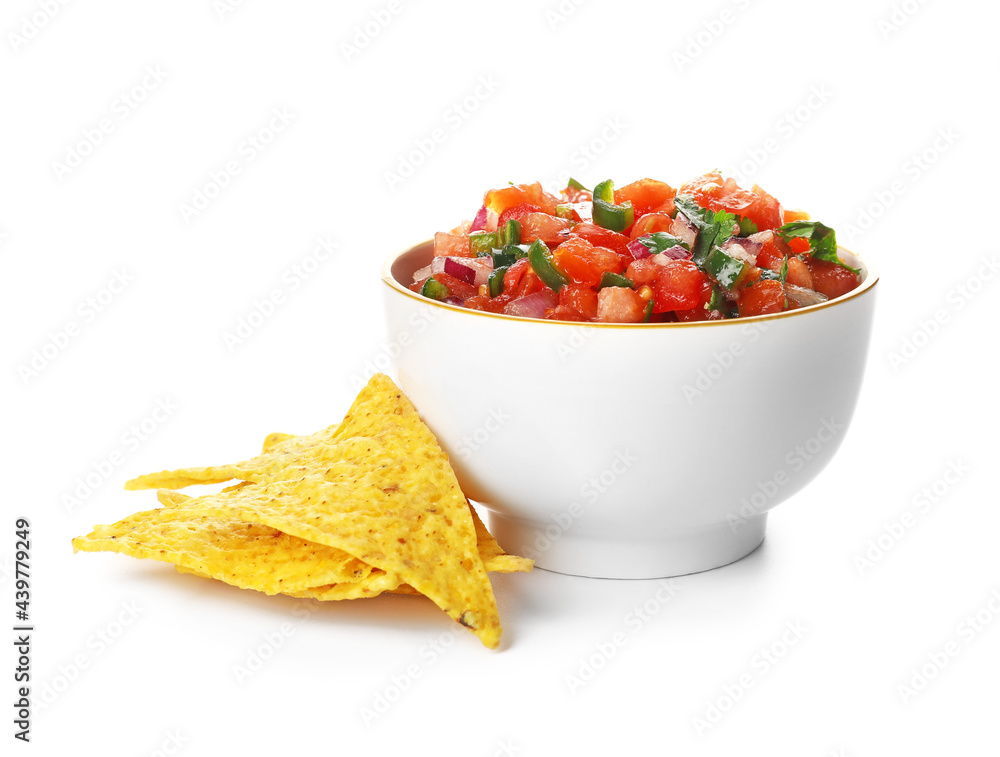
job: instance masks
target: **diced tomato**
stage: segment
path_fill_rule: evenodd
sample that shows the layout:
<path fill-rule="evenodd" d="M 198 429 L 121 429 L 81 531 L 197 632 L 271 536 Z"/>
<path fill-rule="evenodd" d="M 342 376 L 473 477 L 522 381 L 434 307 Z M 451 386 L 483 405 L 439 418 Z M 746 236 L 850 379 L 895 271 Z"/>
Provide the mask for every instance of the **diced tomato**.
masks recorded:
<path fill-rule="evenodd" d="M 585 317 L 574 308 L 564 305 L 558 305 L 555 308 L 545 311 L 545 318 L 551 320 L 556 320 L 578 322 L 583 322 L 593 320 Z"/>
<path fill-rule="evenodd" d="M 706 277 L 703 283 L 698 304 L 692 308 L 685 310 L 677 310 L 675 314 L 678 320 L 686 322 L 691 321 L 699 321 L 716 319 L 722 316 L 714 310 L 709 310 L 707 306 L 711 299 L 713 292 L 713 288 L 710 280 Z"/>
<path fill-rule="evenodd" d="M 631 255 L 628 251 L 628 243 L 631 241 L 629 237 L 588 222 L 582 222 L 573 227 L 571 236 L 576 236 L 586 240 L 592 244 L 612 250 L 631 259 Z"/>
<path fill-rule="evenodd" d="M 780 270 L 784 258 L 793 254 L 791 248 L 776 234 L 769 229 L 752 235 L 748 238 L 752 241 L 761 243 L 762 247 L 756 257 L 756 265 L 776 271 Z"/>
<path fill-rule="evenodd" d="M 713 210 L 727 210 L 731 212 L 740 212 L 750 205 L 753 199 L 750 193 L 737 187 L 728 187 L 724 189 L 726 182 L 718 170 L 708 173 L 684 183 L 676 192 L 680 195 L 692 195 L 699 204 Z"/>
<path fill-rule="evenodd" d="M 856 288 L 860 282 L 859 276 L 838 264 L 809 257 L 805 262 L 813 281 L 813 289 L 831 299 L 838 297 Z"/>
<path fill-rule="evenodd" d="M 600 322 L 636 323 L 644 320 L 647 301 L 641 298 L 635 291 L 627 287 L 605 287 L 598 292 L 596 320 Z"/>
<path fill-rule="evenodd" d="M 449 234 L 444 232 L 437 232 L 434 237 L 434 256 L 449 256 L 472 257 L 469 237 Z"/>
<path fill-rule="evenodd" d="M 809 240 L 799 237 L 793 237 L 788 240 L 787 243 L 790 249 L 796 254 L 809 252 L 810 248 L 810 244 Z"/>
<path fill-rule="evenodd" d="M 652 285 L 654 296 L 654 312 L 661 312 L 692 309 L 700 303 L 700 296 L 707 277 L 695 264 L 688 260 L 673 260 L 664 266 L 660 266 Z"/>
<path fill-rule="evenodd" d="M 755 183 L 750 191 L 756 197 L 742 215 L 754 222 L 759 230 L 775 229 L 783 224 L 783 212 L 779 202 Z"/>
<path fill-rule="evenodd" d="M 796 209 L 783 209 L 783 222 L 787 223 L 795 221 L 808 220 L 810 219 L 810 214 L 804 210 Z"/>
<path fill-rule="evenodd" d="M 739 313 L 741 317 L 781 312 L 784 308 L 785 297 L 783 287 L 779 281 L 767 279 L 757 279 L 741 290 L 738 302 Z"/>
<path fill-rule="evenodd" d="M 499 215 L 498 222 L 498 228 L 503 228 L 508 220 L 516 220 L 520 221 L 529 214 L 540 212 L 541 208 L 539 206 L 529 203 L 520 203 L 520 204 L 507 208 Z"/>
<path fill-rule="evenodd" d="M 572 235 L 568 240 L 557 247 L 553 252 L 553 264 L 575 283 L 591 287 L 598 285 L 604 272 L 609 271 L 617 273 L 623 268 L 621 257 L 609 249 L 595 246 L 588 241 Z"/>
<path fill-rule="evenodd" d="M 661 267 L 652 261 L 652 257 L 647 257 L 641 259 L 635 260 L 628 265 L 625 275 L 638 286 L 651 285 L 655 279 Z"/>
<path fill-rule="evenodd" d="M 522 297 L 542 290 L 548 288 L 541 281 L 535 272 L 529 268 L 524 274 L 519 284 L 512 293 L 514 298 Z"/>
<path fill-rule="evenodd" d="M 562 287 L 559 293 L 559 307 L 573 310 L 584 320 L 592 320 L 597 316 L 598 300 L 598 293 L 591 287 L 579 284 L 570 284 Z"/>
<path fill-rule="evenodd" d="M 801 260 L 795 257 L 788 258 L 788 272 L 786 282 L 792 285 L 810 289 L 814 288 L 811 274 L 806 264 Z"/>
<path fill-rule="evenodd" d="M 465 300 L 463 304 L 467 308 L 485 311 L 489 311 L 493 300 L 487 295 L 481 295 L 477 294 Z"/>
<path fill-rule="evenodd" d="M 410 285 L 410 289 L 415 292 L 419 293 L 426 282 L 431 276 L 426 276 L 416 281 Z"/>
<path fill-rule="evenodd" d="M 591 203 L 593 198 L 591 190 L 573 188 L 573 187 L 568 186 L 562 191 L 561 195 L 565 200 L 566 202 L 575 203 Z"/>
<path fill-rule="evenodd" d="M 434 278 L 449 289 L 452 295 L 464 300 L 477 294 L 477 288 L 460 280 L 453 276 L 443 272 L 434 274 Z"/>
<path fill-rule="evenodd" d="M 523 203 L 527 203 L 537 206 L 541 211 L 554 215 L 558 199 L 544 191 L 540 183 L 536 182 L 529 184 L 521 184 L 488 191 L 485 196 L 484 203 L 488 208 L 500 215 L 507 209 Z"/>
<path fill-rule="evenodd" d="M 633 240 L 644 235 L 662 231 L 669 232 L 673 222 L 673 218 L 666 213 L 652 212 L 644 215 L 635 222 L 632 228 L 630 235 Z"/>
<path fill-rule="evenodd" d="M 759 231 L 777 228 L 782 222 L 782 213 L 780 205 L 774 198 L 756 184 L 752 191 L 740 188 L 733 179 L 723 179 L 719 171 L 714 171 L 685 183 L 676 193 L 692 195 L 699 204 L 714 211 L 725 210 L 749 219 L 755 223 Z"/>
<path fill-rule="evenodd" d="M 674 199 L 672 198 L 659 205 L 654 207 L 648 212 L 653 213 L 663 213 L 673 217 L 676 212 L 676 207 Z"/>
<path fill-rule="evenodd" d="M 516 290 L 520 283 L 521 279 L 525 273 L 530 268 L 530 264 L 527 258 L 521 258 L 510 266 L 504 275 L 503 294 L 510 296 Z"/>
<path fill-rule="evenodd" d="M 636 220 L 642 216 L 672 200 L 675 195 L 675 190 L 667 184 L 661 181 L 644 178 L 615 190 L 614 195 L 615 204 L 620 204 L 631 200 Z"/>
<path fill-rule="evenodd" d="M 540 239 L 550 247 L 556 246 L 566 240 L 570 229 L 573 225 L 572 221 L 538 212 L 533 212 L 521 217 L 521 243 L 532 243 L 536 239 Z"/>

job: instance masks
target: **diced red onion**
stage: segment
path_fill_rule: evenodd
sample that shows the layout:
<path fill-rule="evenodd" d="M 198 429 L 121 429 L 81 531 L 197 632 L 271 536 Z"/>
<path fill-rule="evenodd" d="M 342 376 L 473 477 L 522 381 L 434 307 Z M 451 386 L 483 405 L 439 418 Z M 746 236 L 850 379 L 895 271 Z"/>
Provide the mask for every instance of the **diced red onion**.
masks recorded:
<path fill-rule="evenodd" d="M 693 246 L 698 232 L 682 212 L 678 212 L 671 226 L 671 233 L 678 238 L 687 243 L 689 247 Z"/>
<path fill-rule="evenodd" d="M 635 260 L 643 259 L 643 258 L 648 257 L 652 254 L 648 247 L 643 244 L 637 239 L 629 242 L 627 248 Z"/>
<path fill-rule="evenodd" d="M 790 304 L 797 308 L 807 307 L 827 301 L 828 297 L 818 292 L 805 288 L 785 283 L 784 288 L 785 294 Z"/>
<path fill-rule="evenodd" d="M 430 274 L 447 273 L 465 282 L 477 287 L 488 282 L 489 276 L 493 269 L 493 260 L 491 256 L 486 256 L 473 258 L 463 257 L 437 256 L 432 261 Z M 469 278 L 470 274 L 464 272 L 456 273 L 456 266 L 471 270 L 471 279 Z"/>
<path fill-rule="evenodd" d="M 486 230 L 488 214 L 487 206 L 483 205 L 476 215 L 470 227 L 470 231 L 473 232 Z"/>
<path fill-rule="evenodd" d="M 674 246 L 666 249 L 660 254 L 666 256 L 671 259 L 680 260 L 692 259 L 692 252 L 679 245 Z"/>
<path fill-rule="evenodd" d="M 762 243 L 748 238 L 742 238 L 734 237 L 726 241 L 723 246 L 723 249 L 732 256 L 738 258 L 744 262 L 752 265 L 756 265 L 756 258 L 762 247 Z"/>
<path fill-rule="evenodd" d="M 443 266 L 444 272 L 470 285 L 474 285 L 476 277 L 476 273 L 475 269 L 468 265 L 458 262 L 454 257 L 445 257 Z"/>
<path fill-rule="evenodd" d="M 433 264 L 422 267 L 413 273 L 413 281 L 416 282 L 426 278 L 432 275 L 433 271 Z"/>
<path fill-rule="evenodd" d="M 642 259 L 653 255 L 650 249 L 637 239 L 632 241 L 626 246 L 634 259 Z M 665 255 L 671 259 L 691 259 L 692 253 L 679 245 L 675 245 L 657 254 Z M 661 265 L 666 264 L 664 260 Z"/>
<path fill-rule="evenodd" d="M 686 260 L 692 258 L 692 253 L 681 246 L 677 245 L 668 249 L 661 253 L 656 254 L 651 257 L 651 261 L 657 265 L 665 266 L 675 260 Z"/>
<path fill-rule="evenodd" d="M 452 295 L 441 301 L 447 304 L 455 305 L 460 306 L 464 306 L 464 301 L 460 298 L 456 296 Z"/>
<path fill-rule="evenodd" d="M 555 307 L 558 303 L 558 295 L 550 289 L 545 289 L 515 300 L 507 304 L 504 309 L 504 314 L 532 318 L 544 318 L 545 310 Z"/>

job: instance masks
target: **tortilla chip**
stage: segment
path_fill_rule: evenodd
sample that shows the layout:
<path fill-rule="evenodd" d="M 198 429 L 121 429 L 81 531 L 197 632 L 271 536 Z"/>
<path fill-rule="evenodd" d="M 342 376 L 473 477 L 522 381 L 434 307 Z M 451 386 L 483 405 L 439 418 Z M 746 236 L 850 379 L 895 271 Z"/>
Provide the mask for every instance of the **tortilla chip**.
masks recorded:
<path fill-rule="evenodd" d="M 341 550 L 386 573 L 395 575 L 437 604 L 454 619 L 473 630 L 488 648 L 499 645 L 500 627 L 495 597 L 477 548 L 477 533 L 471 510 L 442 449 L 410 403 L 390 379 L 378 373 L 360 393 L 341 425 L 311 435 L 288 438 L 270 445 L 267 452 L 236 465 L 163 472 L 133 480 L 128 488 L 164 485 L 170 489 L 192 482 L 220 482 L 236 478 L 256 484 L 196 498 L 189 503 L 192 513 L 262 524 L 284 533 Z"/>
<path fill-rule="evenodd" d="M 532 559 L 506 554 L 487 529 L 473 507 L 467 501 L 477 536 L 477 549 L 487 572 L 511 573 L 518 572 L 530 572 L 535 564 Z M 157 490 L 158 500 L 167 507 L 190 502 L 192 497 L 176 490 Z M 242 482 L 222 490 L 228 492 L 252 485 L 250 482 Z M 404 584 L 399 587 L 399 593 L 420 594 Z M 179 570 L 179 572 L 206 575 L 193 570 Z M 297 549 L 290 552 L 291 556 L 299 555 L 302 551 Z M 323 585 L 322 581 L 308 586 L 315 587 Z M 309 542 L 302 540 L 304 546 L 308 548 Z M 375 596 L 367 592 L 364 596 Z"/>
<path fill-rule="evenodd" d="M 73 540 L 74 551 L 111 551 L 175 564 L 178 568 L 223 581 L 235 586 L 271 594 L 295 592 L 318 584 L 357 583 L 371 575 L 372 567 L 342 550 L 302 540 L 265 525 L 247 522 L 226 513 L 204 515 L 193 511 L 190 502 L 131 515 L 115 524 L 98 526 L 91 534 Z"/>

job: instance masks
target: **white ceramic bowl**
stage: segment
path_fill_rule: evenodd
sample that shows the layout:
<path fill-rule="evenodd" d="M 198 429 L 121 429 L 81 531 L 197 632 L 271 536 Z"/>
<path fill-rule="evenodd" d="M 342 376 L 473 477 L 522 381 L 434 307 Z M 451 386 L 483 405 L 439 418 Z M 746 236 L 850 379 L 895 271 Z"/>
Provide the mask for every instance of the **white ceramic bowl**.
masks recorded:
<path fill-rule="evenodd" d="M 799 311 L 716 322 L 657 324 L 583 324 L 537 320 L 490 314 L 435 302 L 407 289 L 414 271 L 431 261 L 432 245 L 429 241 L 387 261 L 383 272 L 387 325 L 401 385 L 448 453 L 466 495 L 488 508 L 491 529 L 504 549 L 536 559 L 537 566 L 575 575 L 621 578 L 665 577 L 706 570 L 738 560 L 754 550 L 764 538 L 767 511 L 805 487 L 832 459 L 849 425 L 860 389 L 868 349 L 877 275 L 851 253 L 841 249 L 842 257 L 864 272 L 861 286 L 847 295 Z"/>

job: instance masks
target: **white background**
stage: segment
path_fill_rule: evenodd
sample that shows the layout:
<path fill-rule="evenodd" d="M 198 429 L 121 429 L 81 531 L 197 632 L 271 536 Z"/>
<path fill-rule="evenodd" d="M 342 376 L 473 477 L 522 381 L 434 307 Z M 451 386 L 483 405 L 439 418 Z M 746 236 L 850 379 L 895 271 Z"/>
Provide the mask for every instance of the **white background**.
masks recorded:
<path fill-rule="evenodd" d="M 996 754 L 1000 639 L 996 455 L 996 51 L 997 5 L 985 2 L 864 2 L 562 3 L 246 3 L 11 2 L 0 12 L 0 253 L 3 423 L 2 624 L 13 626 L 14 519 L 26 515 L 32 522 L 33 720 L 31 754 L 316 754 L 735 754 L 744 750 L 801 755 Z M 675 184 L 715 167 L 761 184 L 782 201 L 838 228 L 840 242 L 876 263 L 882 274 L 867 377 L 853 425 L 836 459 L 811 486 L 772 513 L 765 545 L 735 566 L 674 580 L 668 602 L 655 581 L 601 581 L 547 573 L 494 577 L 506 634 L 501 649 L 491 653 L 427 602 L 399 596 L 325 606 L 236 590 L 118 555 L 71 554 L 70 538 L 154 504 L 152 492 L 125 493 L 122 482 L 145 471 L 246 458 L 270 431 L 309 432 L 340 420 L 370 366 L 385 360 L 379 276 L 385 257 L 475 213 L 484 190 L 507 182 L 659 178 Z M 11 641 L 3 645 L 3 753 L 13 740 Z M 285 298 L 240 345 L 226 338 L 276 289 Z M 290 121 L 262 150 L 247 146 L 277 110 Z M 233 159 L 240 171 L 218 193 L 207 185 Z M 780 388 L 748 399 L 785 413 Z M 900 691 L 923 667 L 931 681 L 915 696 Z M 337 243 L 335 255 L 314 266 L 319 238 Z M 197 215 L 183 213 L 199 190 L 214 196 Z M 256 654 L 268 657 L 247 679 L 237 673 Z"/>

